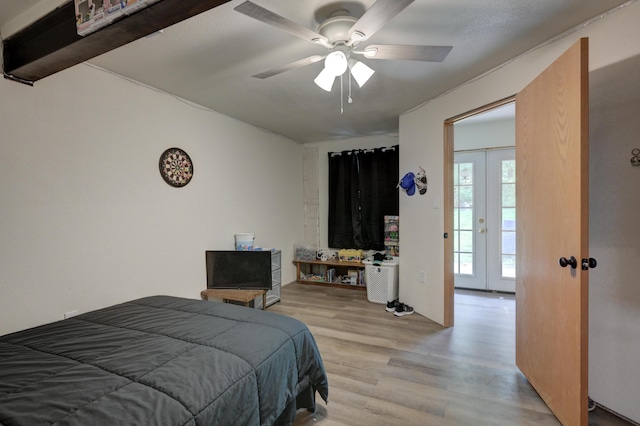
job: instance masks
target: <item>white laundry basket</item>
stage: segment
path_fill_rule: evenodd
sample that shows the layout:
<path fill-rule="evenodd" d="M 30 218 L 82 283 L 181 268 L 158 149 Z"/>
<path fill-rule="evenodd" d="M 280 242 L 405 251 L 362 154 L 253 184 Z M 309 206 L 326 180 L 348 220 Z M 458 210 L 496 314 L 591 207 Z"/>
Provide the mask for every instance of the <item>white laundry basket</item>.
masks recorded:
<path fill-rule="evenodd" d="M 394 300 L 398 297 L 398 261 L 386 261 L 376 264 L 372 261 L 367 259 L 362 262 L 365 264 L 365 278 L 367 290 L 367 297 L 370 302 L 377 303 L 385 303 Z"/>

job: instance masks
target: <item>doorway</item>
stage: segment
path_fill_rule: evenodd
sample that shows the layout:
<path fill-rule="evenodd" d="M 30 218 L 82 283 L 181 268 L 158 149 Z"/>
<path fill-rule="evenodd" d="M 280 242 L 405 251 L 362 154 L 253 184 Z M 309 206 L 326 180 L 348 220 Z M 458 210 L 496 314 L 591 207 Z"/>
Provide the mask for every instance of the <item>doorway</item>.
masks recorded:
<path fill-rule="evenodd" d="M 444 224 L 445 229 L 454 231 L 454 152 L 486 150 L 493 148 L 503 148 L 515 146 L 515 96 L 511 96 L 444 121 L 444 200 L 445 209 Z M 454 297 L 455 293 L 454 256 L 454 233 L 444 233 L 444 326 L 451 327 L 454 323 Z M 513 121 L 510 125 L 511 130 L 504 132 L 495 132 L 490 136 L 479 138 L 481 128 L 491 127 L 490 122 L 508 117 Z M 478 226 L 473 231 L 473 236 L 481 233 Z M 464 137 L 465 131 L 470 137 Z"/>
<path fill-rule="evenodd" d="M 453 170 L 454 201 L 453 212 L 453 261 L 454 283 L 456 288 L 515 293 L 516 222 L 515 205 L 515 148 L 502 148 L 455 152 Z M 502 125 L 512 129 L 514 121 L 507 117 L 499 123 L 493 123 L 495 129 Z"/>

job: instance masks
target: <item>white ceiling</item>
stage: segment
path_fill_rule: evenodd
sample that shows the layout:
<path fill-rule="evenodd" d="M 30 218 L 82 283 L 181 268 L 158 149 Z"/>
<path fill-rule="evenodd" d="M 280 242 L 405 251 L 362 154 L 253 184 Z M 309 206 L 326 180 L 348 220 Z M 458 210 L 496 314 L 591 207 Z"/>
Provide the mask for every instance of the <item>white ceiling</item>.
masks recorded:
<path fill-rule="evenodd" d="M 399 115 L 465 82 L 554 37 L 626 3 L 620 0 L 415 0 L 364 44 L 450 45 L 454 47 L 443 63 L 408 61 L 362 60 L 377 72 L 363 88 L 352 87 L 353 104 L 344 103 L 344 113 L 340 113 L 340 91 L 337 83 L 330 94 L 317 87 L 312 81 L 322 68 L 322 62 L 263 79 L 250 76 L 316 54 L 326 54 L 326 49 L 234 11 L 243 0 L 234 0 L 228 3 L 164 30 L 163 34 L 139 40 L 89 61 L 94 65 L 302 143 L 348 137 L 393 133 L 397 131 Z M 259 5 L 315 31 L 322 17 L 333 9 L 346 8 L 358 17 L 376 1 L 370 0 L 343 2 L 320 0 L 253 0 Z M 36 4 L 35 0 L 0 0 L 0 29 Z"/>
<path fill-rule="evenodd" d="M 492 122 L 503 120 L 515 120 L 515 102 L 509 102 L 509 103 L 493 108 L 478 114 L 473 115 L 455 123 L 458 126 L 474 125 L 479 123 Z"/>
<path fill-rule="evenodd" d="M 40 1 L 38 0 L 11 0 L 7 1 L 5 0 L 0 3 L 0 16 L 2 19 L 2 24 L 4 24 L 27 10 L 32 7 Z"/>

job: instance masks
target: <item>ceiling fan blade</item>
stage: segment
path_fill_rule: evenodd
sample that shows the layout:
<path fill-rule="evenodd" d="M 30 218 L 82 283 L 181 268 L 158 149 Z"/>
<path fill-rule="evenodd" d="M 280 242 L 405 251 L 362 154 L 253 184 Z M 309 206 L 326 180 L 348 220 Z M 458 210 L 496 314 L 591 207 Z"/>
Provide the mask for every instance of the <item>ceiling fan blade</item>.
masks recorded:
<path fill-rule="evenodd" d="M 349 31 L 349 35 L 352 37 L 352 41 L 362 41 L 369 38 L 400 12 L 415 0 L 379 0 L 371 6 L 357 22 L 353 25 Z M 359 35 L 356 40 L 353 35 L 356 31 Z"/>
<path fill-rule="evenodd" d="M 291 34 L 308 41 L 325 45 L 329 45 L 327 38 L 292 21 L 266 9 L 250 1 L 246 1 L 233 9 L 250 17 L 283 30 Z"/>
<path fill-rule="evenodd" d="M 396 60 L 427 61 L 430 62 L 443 62 L 452 49 L 452 46 L 424 46 L 402 45 L 370 45 L 359 51 L 353 51 L 353 53 L 363 54 L 366 58 L 373 59 Z"/>
<path fill-rule="evenodd" d="M 303 67 L 320 61 L 326 57 L 326 55 L 314 55 L 273 69 L 251 76 L 253 77 L 263 79 L 291 70 Z"/>

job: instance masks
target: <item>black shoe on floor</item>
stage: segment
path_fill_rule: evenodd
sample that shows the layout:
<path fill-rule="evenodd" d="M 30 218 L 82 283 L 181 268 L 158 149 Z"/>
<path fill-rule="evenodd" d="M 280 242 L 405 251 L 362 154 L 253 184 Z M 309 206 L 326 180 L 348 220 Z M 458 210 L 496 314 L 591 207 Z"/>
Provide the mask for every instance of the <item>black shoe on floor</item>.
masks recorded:
<path fill-rule="evenodd" d="M 403 303 L 399 303 L 399 304 L 396 308 L 394 315 L 400 317 L 407 315 L 413 314 L 414 313 L 414 309 L 410 306 Z"/>
<path fill-rule="evenodd" d="M 588 411 L 591 412 L 595 410 L 596 406 L 595 402 L 590 398 L 588 398 Z"/>
<path fill-rule="evenodd" d="M 395 299 L 395 300 L 387 302 L 386 309 L 387 312 L 394 312 L 396 309 L 400 304 L 400 303 L 398 299 Z"/>

